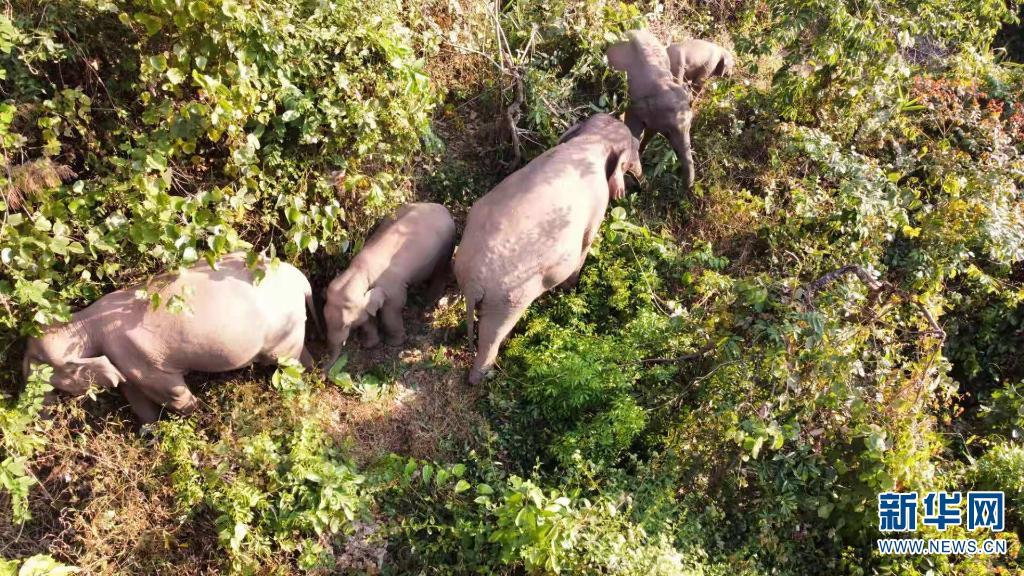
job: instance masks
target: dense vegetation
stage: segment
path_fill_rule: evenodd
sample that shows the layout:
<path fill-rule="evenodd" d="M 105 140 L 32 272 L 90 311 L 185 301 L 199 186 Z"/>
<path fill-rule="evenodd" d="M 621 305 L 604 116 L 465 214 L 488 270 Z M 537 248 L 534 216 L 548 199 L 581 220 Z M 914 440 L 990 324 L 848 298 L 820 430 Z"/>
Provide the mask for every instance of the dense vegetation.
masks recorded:
<path fill-rule="evenodd" d="M 1024 69 L 1013 33 L 1018 5 L 1000 0 L 734 0 L 652 3 L 528 0 L 513 3 L 214 0 L 7 0 L 0 18 L 0 366 L 0 559 L 0 573 L 59 574 L 59 562 L 93 573 L 314 573 L 919 574 L 1024 572 L 1024 359 Z M 442 201 L 458 215 L 513 168 L 553 144 L 569 125 L 596 110 L 623 111 L 625 83 L 603 63 L 606 43 L 641 25 L 666 37 L 705 36 L 735 50 L 739 73 L 704 90 L 693 129 L 698 180 L 694 193 L 682 194 L 670 146 L 658 138 L 644 154 L 645 180 L 611 210 L 577 288 L 548 295 L 533 306 L 503 350 L 499 374 L 475 391 L 461 384 L 467 362 L 456 289 L 403 350 L 355 351 L 333 383 L 289 363 L 276 370 L 189 378 L 204 404 L 193 419 L 170 417 L 139 431 L 119 395 L 99 394 L 62 402 L 47 421 L 37 418 L 48 373 L 40 370 L 22 390 L 19 365 L 24 338 L 113 289 L 157 271 L 242 249 L 265 251 L 305 269 L 318 290 L 341 268 L 381 213 L 411 198 Z M 883 490 L 977 489 L 1007 492 L 1009 555 L 884 557 L 877 553 L 876 497 Z"/>

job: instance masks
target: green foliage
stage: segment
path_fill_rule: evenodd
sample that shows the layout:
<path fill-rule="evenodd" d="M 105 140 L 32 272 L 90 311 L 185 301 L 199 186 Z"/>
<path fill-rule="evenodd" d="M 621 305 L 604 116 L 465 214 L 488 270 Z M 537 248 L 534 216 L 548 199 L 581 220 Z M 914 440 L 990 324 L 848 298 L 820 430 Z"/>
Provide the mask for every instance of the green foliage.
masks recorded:
<path fill-rule="evenodd" d="M 982 490 L 999 490 L 1006 492 L 1006 505 L 1010 510 L 1019 511 L 1024 509 L 1024 448 L 1018 444 L 1001 443 L 994 446 L 985 453 L 978 461 L 975 473 L 976 485 Z"/>
<path fill-rule="evenodd" d="M 8 303 L 0 320 L 11 335 L 68 317 L 68 303 L 92 300 L 117 280 L 135 278 L 141 272 L 218 256 L 236 249 L 278 250 L 293 259 L 322 247 L 334 255 L 349 247 L 347 229 L 363 227 L 402 196 L 408 178 L 403 170 L 429 130 L 428 119 L 434 100 L 416 52 L 418 37 L 401 22 L 399 3 L 326 2 L 175 3 L 162 1 L 91 2 L 75 0 L 40 11 L 38 5 L 16 3 L 13 22 L 5 21 L 0 63 L 8 73 L 0 127 L 6 165 L 25 167 L 42 159 L 79 175 L 73 185 L 58 186 L 60 179 L 35 177 L 24 170 L 7 170 L 0 184 L 6 191 L 0 249 L 6 278 L 0 281 L 0 296 Z M 73 76 L 61 71 L 70 66 L 84 71 Z"/>
<path fill-rule="evenodd" d="M 536 479 L 504 474 L 495 464 L 478 459 L 474 452 L 470 467 L 460 463 L 444 467 L 433 463 L 395 458 L 383 464 L 374 482 L 385 488 L 376 495 L 386 512 L 402 518 L 394 527 L 400 541 L 412 543 L 394 568 L 400 572 L 428 566 L 442 573 L 466 571 L 492 572 L 506 565 L 520 565 L 530 574 L 570 573 L 663 574 L 701 574 L 700 564 L 684 557 L 663 538 L 652 538 L 630 520 L 626 499 L 600 495 L 596 501 L 542 486 Z"/>
<path fill-rule="evenodd" d="M 160 422 L 155 431 L 163 468 L 176 494 L 179 515 L 190 516 L 209 510 L 215 517 L 219 545 L 227 554 L 232 572 L 250 573 L 256 571 L 270 554 L 282 551 L 295 554 L 298 567 L 307 571 L 333 566 L 334 546 L 352 528 L 353 522 L 365 515 L 367 504 L 360 488 L 363 478 L 330 440 L 312 404 L 312 391 L 303 387 L 284 402 L 285 413 L 231 414 L 231 435 L 213 441 L 190 421 L 174 419 Z M 291 381 L 293 390 L 302 384 L 301 369 L 287 362 L 273 375 L 274 382 Z"/>
<path fill-rule="evenodd" d="M 54 370 L 48 366 L 36 366 L 33 370 L 25 389 L 16 399 L 5 399 L 0 406 L 0 430 L 4 431 L 0 439 L 0 489 L 9 494 L 14 522 L 23 523 L 32 517 L 28 507 L 29 490 L 38 483 L 27 466 L 33 457 L 46 447 L 45 429 L 47 424 L 39 419 L 45 394 L 53 389 L 48 382 Z"/>
<path fill-rule="evenodd" d="M 23 561 L 0 559 L 0 576 L 65 576 L 81 572 L 78 568 L 60 563 L 47 555 L 37 555 L 28 558 Z"/>
<path fill-rule="evenodd" d="M 147 273 L 236 249 L 268 249 L 291 260 L 332 258 L 356 245 L 372 220 L 415 188 L 460 215 L 502 175 L 483 136 L 495 134 L 506 158 L 511 116 L 525 160 L 544 150 L 572 123 L 594 110 L 622 111 L 625 85 L 604 65 L 603 50 L 626 30 L 646 25 L 662 36 L 704 35 L 722 41 L 737 52 L 738 76 L 712 82 L 699 97 L 693 132 L 699 184 L 693 195 L 680 192 L 673 152 L 657 137 L 644 153 L 645 183 L 610 212 L 576 287 L 559 289 L 534 304 L 504 347 L 498 376 L 480 393 L 488 428 L 452 462 L 397 455 L 355 466 L 342 446 L 366 439 L 338 437 L 337 421 L 356 418 L 353 394 L 376 408 L 403 376 L 400 364 L 338 361 L 325 388 L 290 362 L 268 379 L 270 393 L 252 385 L 209 417 L 165 420 L 156 426 L 156 457 L 181 526 L 213 525 L 228 570 L 248 573 L 285 557 L 279 570 L 345 571 L 370 522 L 378 524 L 386 573 L 842 574 L 1009 573 L 1022 569 L 1019 540 L 1006 557 L 879 557 L 876 496 L 884 490 L 1006 490 L 1012 525 L 1019 525 L 1022 490 L 1024 262 L 1024 72 L 991 52 L 996 31 L 1018 6 L 998 0 L 748 1 L 665 5 L 533 0 L 494 7 L 485 3 L 220 2 L 72 0 L 47 6 L 17 1 L 0 21 L 0 135 L 4 221 L 0 234 L 1 357 L 13 373 L 15 338 Z M 48 448 L 49 426 L 36 420 L 46 376 L 37 374 L 22 397 L 0 407 L 3 457 L 0 480 L 18 522 L 27 520 L 33 467 Z M 440 395 L 462 393 L 447 380 L 465 367 L 460 342 L 450 339 L 423 354 Z M 411 393 L 370 419 L 415 436 L 419 428 L 399 419 L 418 403 Z M 429 114 L 440 100 L 439 135 L 461 153 L 416 163 L 420 151 L 437 152 Z M 454 330 L 459 305 L 435 323 Z"/>

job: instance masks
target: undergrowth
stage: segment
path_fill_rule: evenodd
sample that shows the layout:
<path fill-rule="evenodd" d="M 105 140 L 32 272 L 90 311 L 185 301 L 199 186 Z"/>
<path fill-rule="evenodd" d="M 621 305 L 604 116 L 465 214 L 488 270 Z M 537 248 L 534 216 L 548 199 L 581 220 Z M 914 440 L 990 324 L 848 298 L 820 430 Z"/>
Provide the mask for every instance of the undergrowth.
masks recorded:
<path fill-rule="evenodd" d="M 1024 459 L 1024 285 L 1024 72 L 992 43 L 1018 6 L 997 0 L 851 3 L 841 0 L 640 3 L 534 0 L 500 6 L 466 2 L 404 3 L 66 0 L 46 5 L 11 0 L 0 17 L 0 131 L 3 226 L 0 230 L 0 356 L 4 397 L 0 406 L 0 557 L 0 572 L 61 573 L 56 561 L 93 573 L 242 573 L 977 574 L 1020 573 Z M 270 252 L 303 266 L 319 290 L 343 264 L 382 212 L 408 198 L 443 201 L 460 217 L 505 174 L 550 146 L 576 120 L 597 111 L 623 112 L 625 83 L 603 63 L 606 44 L 643 25 L 665 38 L 699 34 L 735 50 L 738 74 L 707 86 L 698 103 L 693 133 L 699 185 L 684 195 L 673 152 L 657 137 L 643 155 L 645 179 L 611 209 L 576 288 L 558 290 L 535 302 L 505 345 L 495 377 L 478 390 L 458 386 L 468 362 L 455 292 L 402 351 L 353 352 L 339 386 L 294 365 L 191 380 L 204 404 L 193 418 L 168 417 L 139 431 L 116 394 L 63 400 L 40 419 L 47 375 L 39 372 L 19 391 L 20 339 L 108 291 L 160 270 L 241 249 Z M 998 534 L 951 528 L 940 537 L 1007 539 L 1007 556 L 879 556 L 877 494 L 890 491 L 1003 490 L 1007 499 L 1007 530 Z"/>

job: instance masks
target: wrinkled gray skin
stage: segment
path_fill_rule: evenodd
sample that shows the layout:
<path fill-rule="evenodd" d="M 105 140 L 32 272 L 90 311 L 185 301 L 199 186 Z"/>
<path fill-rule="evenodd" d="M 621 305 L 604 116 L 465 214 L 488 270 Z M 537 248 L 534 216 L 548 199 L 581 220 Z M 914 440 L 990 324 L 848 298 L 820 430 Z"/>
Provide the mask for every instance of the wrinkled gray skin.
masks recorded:
<path fill-rule="evenodd" d="M 55 369 L 51 381 L 56 390 L 81 396 L 93 385 L 109 389 L 118 386 L 142 423 L 155 422 L 164 406 L 184 416 L 194 411 L 197 401 L 185 384 L 182 374 L 192 371 L 215 373 L 235 370 L 254 363 L 275 364 L 281 358 L 301 359 L 308 367 L 311 358 L 304 350 L 306 308 L 312 304 L 310 283 L 299 270 L 283 262 L 272 270 L 265 267 L 266 276 L 255 285 L 243 254 L 232 254 L 219 261 L 215 271 L 204 262 L 179 274 L 162 274 L 144 285 L 109 293 L 74 315 L 68 323 L 47 329 L 40 338 L 30 338 L 23 363 L 26 379 L 33 363 L 48 363 Z M 136 296 L 139 289 L 160 293 L 163 304 L 153 311 L 148 298 Z M 184 298 L 185 311 L 174 313 L 165 305 L 174 295 Z"/>
<path fill-rule="evenodd" d="M 331 354 L 328 369 L 337 359 L 352 330 L 361 329 L 365 346 L 372 347 L 380 343 L 376 317 L 379 310 L 387 342 L 396 345 L 404 341 L 405 335 L 402 313 L 410 286 L 432 278 L 428 294 L 428 303 L 438 298 L 446 280 L 456 239 L 455 224 L 448 210 L 440 204 L 416 203 L 403 206 L 396 214 L 380 223 L 346 270 L 332 281 L 327 290 L 327 301 L 323 310 Z"/>
<path fill-rule="evenodd" d="M 611 45 L 607 51 L 607 59 L 612 68 L 626 72 L 630 102 L 626 112 L 625 121 L 634 137 L 641 138 L 640 151 L 644 149 L 653 135 L 659 133 L 667 137 L 681 164 L 682 175 L 686 189 L 693 187 L 694 173 L 690 139 L 692 93 L 689 85 L 677 83 L 671 73 L 668 53 L 664 45 L 647 30 L 629 31 L 627 41 Z"/>
<path fill-rule="evenodd" d="M 688 83 L 693 89 L 695 96 L 701 92 L 705 83 L 711 78 L 731 75 L 735 65 L 733 54 L 719 45 L 708 41 L 697 39 L 689 39 L 682 42 L 670 44 L 667 49 L 670 63 L 670 72 L 678 84 Z"/>
<path fill-rule="evenodd" d="M 573 127 L 563 135 L 559 143 L 507 178 L 472 206 L 463 236 L 454 258 L 455 275 L 465 296 L 469 342 L 473 347 L 476 316 L 479 315 L 479 345 L 468 379 L 471 384 L 478 384 L 494 363 L 500 346 L 530 303 L 547 291 L 559 285 L 574 285 L 602 221 L 610 198 L 620 198 L 625 194 L 624 172 L 641 177 L 638 143 L 625 124 L 606 114 L 598 114 Z"/>

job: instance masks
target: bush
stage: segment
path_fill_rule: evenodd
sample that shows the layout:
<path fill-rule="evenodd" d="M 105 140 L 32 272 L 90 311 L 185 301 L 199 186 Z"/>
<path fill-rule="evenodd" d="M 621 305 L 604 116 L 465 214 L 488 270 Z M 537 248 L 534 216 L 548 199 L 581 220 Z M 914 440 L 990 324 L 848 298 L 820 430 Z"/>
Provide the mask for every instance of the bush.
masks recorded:
<path fill-rule="evenodd" d="M 0 408 L 2 497 L 10 499 L 8 535 L 22 521 L 36 548 L 89 570 L 149 573 L 184 564 L 206 570 L 298 572 L 721 574 L 1009 573 L 1021 570 L 1021 543 L 1007 530 L 1007 556 L 893 558 L 876 553 L 878 492 L 1003 489 L 1016 527 L 1021 503 L 1022 263 L 1024 259 L 1024 72 L 993 54 L 992 38 L 1018 7 L 998 0 L 852 3 L 844 0 L 736 1 L 674 6 L 533 0 L 498 7 L 470 2 L 358 5 L 348 2 L 197 2 L 65 0 L 45 6 L 16 1 L 0 20 L 0 135 L 5 224 L 0 234 L 1 361 L 14 374 L 17 336 L 66 317 L 71 308 L 152 272 L 238 249 L 268 251 L 305 264 L 317 287 L 385 209 L 409 197 L 444 201 L 458 215 L 510 170 L 502 161 L 542 153 L 572 121 L 595 110 L 622 111 L 626 86 L 603 63 L 604 48 L 628 29 L 646 25 L 662 36 L 709 35 L 736 50 L 738 75 L 709 84 L 697 103 L 693 134 L 699 184 L 692 194 L 680 191 L 673 152 L 657 137 L 643 155 L 646 180 L 630 198 L 614 205 L 576 285 L 537 300 L 504 347 L 496 379 L 474 393 L 456 385 L 468 358 L 450 338 L 418 337 L 387 369 L 388 393 L 379 393 L 380 356 L 352 352 L 350 388 L 326 388 L 293 364 L 229 381 L 202 416 L 161 421 L 150 446 L 88 410 L 111 407 L 110 396 L 64 404 L 52 425 L 36 420 L 45 375 Z M 480 431 L 426 459 L 415 447 L 355 464 L 348 456 L 350 443 L 374 443 L 337 422 L 366 411 L 373 425 L 420 441 L 423 393 L 480 403 Z M 116 467 L 101 447 L 142 471 L 114 495 Z M 134 563 L 115 549 L 138 534 L 146 562 Z M 143 530 L 107 510 L 154 518 Z M 452 298 L 443 324 L 456 326 Z M 956 527 L 946 537 L 978 537 Z M 75 534 L 97 534 L 91 546 Z"/>

